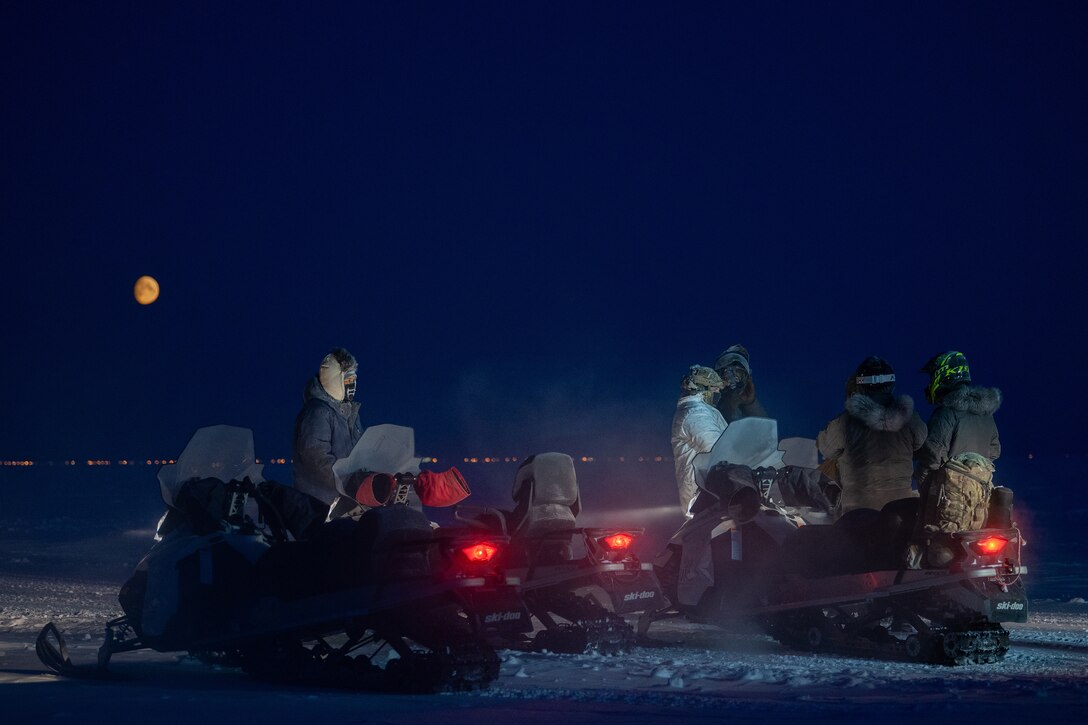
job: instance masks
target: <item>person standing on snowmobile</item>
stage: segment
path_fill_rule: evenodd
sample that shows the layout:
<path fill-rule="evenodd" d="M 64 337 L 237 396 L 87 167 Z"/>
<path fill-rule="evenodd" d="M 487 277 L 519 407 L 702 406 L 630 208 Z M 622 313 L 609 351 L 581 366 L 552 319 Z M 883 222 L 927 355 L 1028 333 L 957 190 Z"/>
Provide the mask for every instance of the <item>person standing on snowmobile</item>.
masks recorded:
<path fill-rule="evenodd" d="M 333 465 L 338 459 L 347 457 L 362 435 L 363 430 L 359 418 L 360 404 L 354 400 L 357 380 L 357 362 L 353 355 L 344 348 L 336 347 L 325 356 L 316 375 L 307 382 L 304 392 L 304 406 L 296 418 L 293 448 L 294 479 L 296 488 L 330 505 L 338 503 L 339 493 Z M 344 497 L 344 510 L 355 508 L 357 503 Z"/>
<path fill-rule="evenodd" d="M 686 515 L 690 517 L 689 509 L 698 492 L 693 463 L 696 455 L 710 451 L 728 425 L 722 415 L 714 406 L 723 387 L 722 379 L 713 369 L 693 364 L 681 382 L 681 390 L 673 420 L 671 437 L 676 476 L 681 506 Z"/>
<path fill-rule="evenodd" d="M 895 397 L 894 392 L 895 373 L 890 364 L 878 357 L 869 357 L 860 364 L 848 383 L 845 410 L 818 434 L 817 445 L 825 459 L 837 459 L 841 487 L 842 513 L 861 508 L 881 509 L 887 502 L 916 495 L 911 486 L 914 452 L 921 447 L 926 438 L 926 426 L 915 411 L 913 400 L 907 395 Z"/>
<path fill-rule="evenodd" d="M 750 363 L 749 351 L 742 344 L 735 344 L 720 353 L 713 367 L 723 382 L 723 390 L 716 407 L 728 424 L 746 417 L 769 417 L 763 406 L 757 398 Z"/>
<path fill-rule="evenodd" d="M 928 436 L 916 456 L 919 487 L 924 497 L 926 481 L 930 475 L 958 453 L 972 452 L 985 456 L 992 462 L 999 457 L 1001 449 L 998 430 L 993 416 L 1003 400 L 999 389 L 970 386 L 971 376 L 966 357 L 959 351 L 947 351 L 929 360 L 922 370 L 931 376 L 926 391 L 927 400 L 936 407 L 928 422 Z"/>

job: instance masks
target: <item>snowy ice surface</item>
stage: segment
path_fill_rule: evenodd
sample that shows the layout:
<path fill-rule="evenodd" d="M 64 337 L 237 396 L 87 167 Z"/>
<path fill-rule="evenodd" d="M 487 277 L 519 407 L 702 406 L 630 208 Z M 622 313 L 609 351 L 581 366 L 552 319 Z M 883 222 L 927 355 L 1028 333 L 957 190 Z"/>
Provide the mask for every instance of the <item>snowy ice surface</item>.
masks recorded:
<path fill-rule="evenodd" d="M 1088 604 L 1036 602 L 1029 624 L 1009 625 L 1013 647 L 1004 662 L 992 665 L 949 667 L 792 652 L 762 634 L 733 634 L 679 619 L 657 623 L 651 631 L 661 644 L 619 656 L 569 655 L 501 650 L 501 676 L 486 692 L 426 696 L 377 695 L 298 687 L 274 687 L 248 678 L 236 670 L 207 666 L 180 654 L 145 652 L 117 655 L 111 668 L 118 678 L 111 681 L 70 681 L 44 672 L 32 649 L 37 630 L 50 619 L 66 632 L 74 661 L 92 662 L 101 640 L 103 622 L 119 613 L 115 584 L 0 574 L 0 709 L 4 723 L 53 721 L 168 722 L 235 719 L 283 722 L 328 718 L 335 722 L 416 722 L 467 723 L 502 717 L 520 722 L 649 722 L 729 720 L 763 721 L 771 717 L 801 717 L 808 721 L 960 721 L 966 715 L 1034 717 L 1046 722 L 1081 721 L 1081 708 L 1088 705 Z"/>
<path fill-rule="evenodd" d="M 142 652 L 117 655 L 111 668 L 118 678 L 108 681 L 70 681 L 45 673 L 32 648 L 38 629 L 52 619 L 65 631 L 76 662 L 92 662 L 102 641 L 103 623 L 120 613 L 116 591 L 151 544 L 152 526 L 163 510 L 154 470 L 29 468 L 0 472 L 0 723 L 87 722 L 193 723 L 198 722 L 323 722 L 525 725 L 532 723 L 663 723 L 795 720 L 811 722 L 955 722 L 960 725 L 1030 719 L 1031 723 L 1084 722 L 1088 704 L 1088 579 L 1079 536 L 1088 513 L 1070 499 L 1043 495 L 1045 490 L 1075 490 L 1088 459 L 1003 464 L 1004 480 L 1016 484 L 1019 520 L 1030 541 L 1028 593 L 1033 597 L 1029 623 L 1010 626 L 1012 650 L 1000 664 L 954 668 L 791 652 L 763 635 L 726 634 L 714 628 L 674 619 L 654 625 L 651 634 L 668 644 L 615 657 L 578 656 L 501 651 L 501 675 L 486 692 L 430 696 L 375 695 L 297 687 L 275 687 L 251 679 L 236 670 L 211 667 L 177 654 Z M 639 466 L 580 466 L 585 526 L 620 522 L 649 527 L 640 554 L 649 559 L 680 522 L 670 464 Z M 516 465 L 468 470 L 476 504 L 505 505 Z"/>

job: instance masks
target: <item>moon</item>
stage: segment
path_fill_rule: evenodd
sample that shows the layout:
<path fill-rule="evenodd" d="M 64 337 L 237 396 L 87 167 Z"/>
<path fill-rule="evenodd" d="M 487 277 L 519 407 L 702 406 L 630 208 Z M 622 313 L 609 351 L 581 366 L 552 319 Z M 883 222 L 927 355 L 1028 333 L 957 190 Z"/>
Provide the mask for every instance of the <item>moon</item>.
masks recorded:
<path fill-rule="evenodd" d="M 156 301 L 158 298 L 160 290 L 157 280 L 150 276 L 144 275 L 137 280 L 134 287 L 134 296 L 137 302 L 142 305 L 148 305 Z"/>

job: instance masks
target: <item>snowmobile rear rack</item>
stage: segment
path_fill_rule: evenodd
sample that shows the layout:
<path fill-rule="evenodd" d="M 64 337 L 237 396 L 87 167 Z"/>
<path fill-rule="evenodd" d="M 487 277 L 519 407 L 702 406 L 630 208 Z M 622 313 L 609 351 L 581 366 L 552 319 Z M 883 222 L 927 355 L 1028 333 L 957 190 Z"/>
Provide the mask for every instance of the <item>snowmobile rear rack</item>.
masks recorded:
<path fill-rule="evenodd" d="M 950 573 L 938 570 L 901 570 L 897 572 L 896 583 L 880 586 L 866 592 L 853 595 L 841 595 L 815 599 L 793 601 L 775 605 L 762 606 L 739 612 L 740 615 L 756 615 L 767 614 L 818 607 L 839 606 L 852 602 L 865 602 L 870 603 L 877 599 L 922 591 L 975 579 L 988 579 L 999 580 L 1007 576 L 1020 576 L 1028 572 L 1028 567 L 1023 564 L 1014 567 L 994 566 Z M 842 575 L 837 577 L 830 577 L 821 582 L 827 588 L 833 589 L 835 580 L 846 582 L 857 582 L 857 575 Z M 902 581 L 904 573 L 921 575 L 911 581 Z M 873 576 L 882 572 L 872 572 Z"/>
<path fill-rule="evenodd" d="M 499 525 L 503 536 L 509 536 L 506 521 L 506 514 L 500 509 L 490 507 L 461 504 L 454 509 L 455 519 L 472 527 L 491 530 L 490 526 L 478 516 L 487 515 L 493 516 Z"/>

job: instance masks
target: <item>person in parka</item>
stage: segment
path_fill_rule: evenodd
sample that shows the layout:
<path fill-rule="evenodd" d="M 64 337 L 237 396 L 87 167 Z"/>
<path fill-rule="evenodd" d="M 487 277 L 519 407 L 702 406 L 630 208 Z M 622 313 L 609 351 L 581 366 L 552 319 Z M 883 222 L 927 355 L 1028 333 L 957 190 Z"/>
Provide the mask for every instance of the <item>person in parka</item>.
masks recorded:
<path fill-rule="evenodd" d="M 328 353 L 322 361 L 317 374 L 307 382 L 304 392 L 304 406 L 296 418 L 293 447 L 294 482 L 296 488 L 330 505 L 337 501 L 339 493 L 333 467 L 336 460 L 348 456 L 362 435 L 363 430 L 359 418 L 360 404 L 354 400 L 357 378 L 357 365 L 355 357 L 344 348 L 338 347 Z M 350 508 L 354 508 L 357 502 L 350 500 Z"/>
<path fill-rule="evenodd" d="M 970 385 L 971 377 L 966 357 L 959 351 L 947 351 L 931 359 L 922 369 L 931 377 L 926 389 L 927 400 L 936 406 L 929 420 L 927 440 L 916 455 L 919 488 L 924 497 L 928 477 L 953 457 L 963 452 L 974 452 L 994 461 L 999 457 L 1001 450 L 999 435 L 994 416 L 1003 401 L 1001 391 L 996 388 L 977 387 Z"/>
<path fill-rule="evenodd" d="M 722 380 L 723 390 L 716 407 L 728 424 L 745 417 L 769 417 L 764 407 L 757 397 L 750 362 L 749 351 L 741 344 L 735 344 L 720 353 L 713 367 Z"/>
<path fill-rule="evenodd" d="M 913 400 L 905 395 L 895 397 L 894 392 L 895 373 L 890 364 L 878 357 L 870 357 L 861 363 L 846 385 L 847 397 L 844 411 L 818 434 L 817 445 L 825 459 L 837 459 L 841 488 L 842 513 L 861 508 L 880 509 L 888 502 L 917 495 L 912 488 L 913 456 L 926 439 L 927 428 L 915 411 Z"/>
<path fill-rule="evenodd" d="M 696 455 L 710 451 L 728 425 L 714 405 L 723 387 L 722 380 L 714 370 L 703 366 L 693 365 L 681 381 L 681 390 L 673 420 L 671 439 L 680 504 L 686 516 L 691 516 L 689 509 L 698 492 L 693 462 Z"/>

